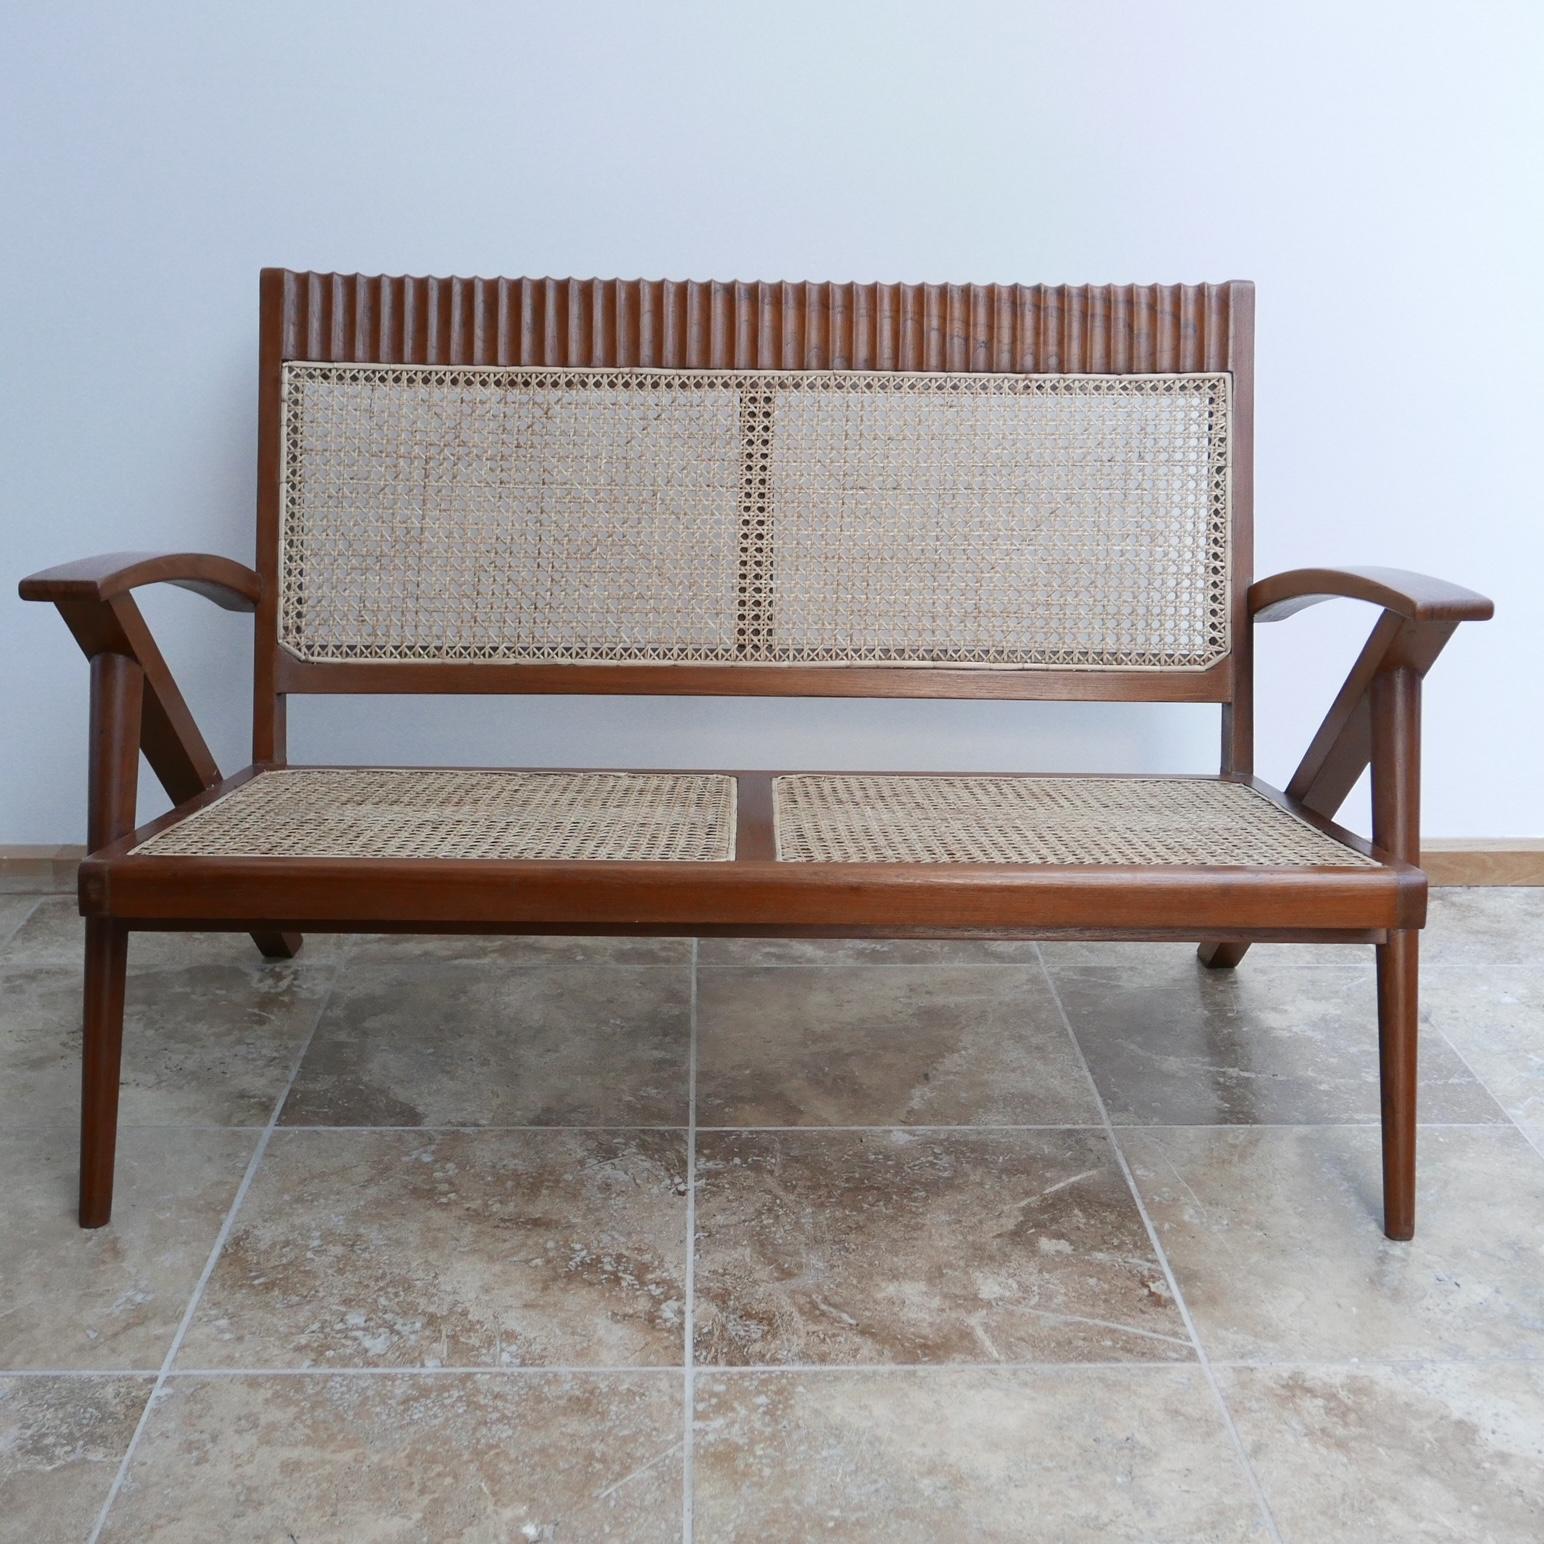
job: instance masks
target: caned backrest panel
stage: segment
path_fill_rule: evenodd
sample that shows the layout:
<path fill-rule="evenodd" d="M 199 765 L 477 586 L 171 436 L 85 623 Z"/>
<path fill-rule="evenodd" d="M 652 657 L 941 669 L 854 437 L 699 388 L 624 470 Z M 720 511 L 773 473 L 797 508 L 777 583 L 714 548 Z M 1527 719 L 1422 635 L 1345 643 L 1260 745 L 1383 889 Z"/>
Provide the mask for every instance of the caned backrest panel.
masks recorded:
<path fill-rule="evenodd" d="M 1122 375 L 417 367 L 291 362 L 284 367 L 278 624 L 280 644 L 300 661 L 972 666 L 1093 670 L 1204 670 L 1227 657 L 1230 639 L 1230 378 L 1224 373 Z"/>
<path fill-rule="evenodd" d="M 254 754 L 283 757 L 283 694 L 295 691 L 551 691 L 1166 699 L 1225 703 L 1226 764 L 1247 765 L 1252 468 L 1252 285 L 883 285 L 365 277 L 268 269 L 263 274 L 258 560 L 265 588 L 259 612 Z"/>

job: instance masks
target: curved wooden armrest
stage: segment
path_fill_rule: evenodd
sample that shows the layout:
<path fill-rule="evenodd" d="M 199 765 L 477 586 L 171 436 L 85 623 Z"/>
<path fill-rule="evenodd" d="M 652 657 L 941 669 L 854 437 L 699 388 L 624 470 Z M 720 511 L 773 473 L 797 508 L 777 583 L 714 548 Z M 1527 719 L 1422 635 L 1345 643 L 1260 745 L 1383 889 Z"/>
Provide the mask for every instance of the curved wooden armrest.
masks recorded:
<path fill-rule="evenodd" d="M 259 576 L 246 566 L 221 556 L 192 553 L 128 552 L 98 554 L 48 569 L 24 578 L 18 587 L 21 599 L 59 603 L 110 600 L 147 584 L 163 582 L 194 591 L 227 610 L 253 612 L 262 592 Z"/>
<path fill-rule="evenodd" d="M 1249 610 L 1256 621 L 1279 621 L 1305 608 L 1336 597 L 1369 601 L 1408 621 L 1446 623 L 1491 618 L 1494 610 L 1493 602 L 1478 593 L 1440 579 L 1401 569 L 1370 566 L 1341 568 L 1308 568 L 1289 571 L 1255 582 L 1248 591 Z"/>

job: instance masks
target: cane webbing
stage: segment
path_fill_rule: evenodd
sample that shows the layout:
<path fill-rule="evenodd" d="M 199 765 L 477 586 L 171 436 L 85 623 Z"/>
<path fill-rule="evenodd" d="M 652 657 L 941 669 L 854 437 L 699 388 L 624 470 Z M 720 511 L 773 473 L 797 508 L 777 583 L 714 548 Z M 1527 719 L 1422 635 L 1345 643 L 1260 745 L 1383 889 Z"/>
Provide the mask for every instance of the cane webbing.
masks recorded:
<path fill-rule="evenodd" d="M 139 854 L 214 857 L 557 860 L 562 861 L 729 861 L 735 853 L 735 779 L 719 775 L 340 768 L 275 770 L 261 774 L 135 848 Z"/>
<path fill-rule="evenodd" d="M 1266 867 L 1375 867 L 1374 861 L 1345 846 L 1246 785 L 1207 779 L 1169 778 L 793 775 L 775 779 L 775 816 L 779 860 L 814 863 L 961 863 L 1039 865 L 1176 865 Z"/>
<path fill-rule="evenodd" d="M 302 660 L 811 664 L 1199 670 L 1225 658 L 1229 648 L 1229 377 L 1221 374 L 1101 376 L 367 366 L 294 362 L 284 367 L 278 630 L 283 647 Z"/>

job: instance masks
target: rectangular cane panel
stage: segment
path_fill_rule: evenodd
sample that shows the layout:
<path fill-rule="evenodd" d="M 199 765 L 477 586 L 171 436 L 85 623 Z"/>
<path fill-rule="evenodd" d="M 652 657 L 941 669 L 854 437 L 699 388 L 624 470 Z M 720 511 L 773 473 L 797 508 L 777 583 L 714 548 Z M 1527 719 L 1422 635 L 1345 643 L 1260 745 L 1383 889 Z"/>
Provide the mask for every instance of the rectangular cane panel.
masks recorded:
<path fill-rule="evenodd" d="M 1090 376 L 372 366 L 291 362 L 283 372 L 278 638 L 301 661 L 971 666 L 1102 670 L 1204 670 L 1229 654 L 1229 378 L 1226 374 Z"/>
<path fill-rule="evenodd" d="M 1305 868 L 1375 868 L 1379 865 L 1245 784 L 1194 777 L 1156 777 L 800 774 L 773 780 L 777 855 L 784 862 Z"/>
<path fill-rule="evenodd" d="M 1226 656 L 1228 645 L 1228 485 L 1226 377 L 1025 377 L 892 376 L 811 377 L 776 394 L 768 497 L 773 646 L 776 657 L 823 663 L 916 663 L 1103 668 L 1205 668 Z"/>
<path fill-rule="evenodd" d="M 133 852 L 159 857 L 632 862 L 730 862 L 735 850 L 736 780 L 721 774 L 562 772 L 360 767 L 279 769 L 263 772 L 137 846 Z"/>

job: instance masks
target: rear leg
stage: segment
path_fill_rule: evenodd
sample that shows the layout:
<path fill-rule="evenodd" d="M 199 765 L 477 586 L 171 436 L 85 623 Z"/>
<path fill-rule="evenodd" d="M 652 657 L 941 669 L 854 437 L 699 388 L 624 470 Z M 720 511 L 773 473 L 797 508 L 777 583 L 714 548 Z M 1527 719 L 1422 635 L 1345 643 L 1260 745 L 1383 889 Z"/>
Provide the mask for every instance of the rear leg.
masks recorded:
<path fill-rule="evenodd" d="M 298 933 L 289 933 L 272 930 L 260 930 L 251 935 L 264 958 L 270 960 L 281 960 L 294 958 L 302 948 L 303 936 Z"/>
<path fill-rule="evenodd" d="M 1201 964 L 1210 969 L 1232 969 L 1238 965 L 1250 947 L 1247 942 L 1213 941 L 1202 941 L 1198 948 L 1198 958 Z"/>

